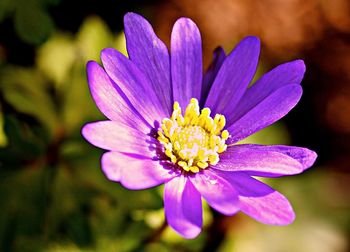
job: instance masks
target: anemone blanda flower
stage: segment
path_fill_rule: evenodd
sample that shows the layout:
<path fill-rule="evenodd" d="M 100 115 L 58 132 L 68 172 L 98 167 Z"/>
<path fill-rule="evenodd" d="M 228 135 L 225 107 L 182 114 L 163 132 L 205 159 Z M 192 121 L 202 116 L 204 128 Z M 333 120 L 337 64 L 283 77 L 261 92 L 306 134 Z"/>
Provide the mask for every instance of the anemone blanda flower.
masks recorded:
<path fill-rule="evenodd" d="M 101 54 L 103 68 L 93 60 L 87 64 L 88 80 L 92 96 L 100 110 L 109 120 L 90 123 L 83 127 L 82 134 L 92 144 L 108 151 L 102 157 L 102 169 L 108 179 L 120 183 L 128 189 L 144 189 L 164 184 L 164 208 L 167 221 L 171 227 L 185 238 L 194 238 L 200 233 L 202 225 L 202 197 L 214 209 L 225 215 L 233 215 L 240 211 L 265 224 L 286 225 L 292 222 L 296 216 L 286 197 L 251 176 L 276 177 L 300 173 L 311 166 L 316 158 L 316 153 L 304 148 L 279 145 L 267 146 L 252 144 L 238 144 L 239 141 L 278 120 L 290 111 L 298 102 L 302 93 L 301 82 L 305 69 L 303 61 L 298 60 L 283 64 L 262 76 L 255 84 L 247 88 L 254 76 L 258 61 L 260 46 L 259 40 L 255 37 L 248 37 L 241 41 L 230 54 L 226 55 L 223 49 L 219 48 L 214 53 L 214 58 L 209 70 L 202 76 L 202 53 L 200 32 L 195 24 L 188 18 L 181 18 L 176 21 L 171 34 L 171 56 L 164 44 L 155 34 L 150 24 L 142 17 L 133 13 L 127 13 L 124 19 L 127 47 L 129 58 L 110 48 L 104 49 Z"/>

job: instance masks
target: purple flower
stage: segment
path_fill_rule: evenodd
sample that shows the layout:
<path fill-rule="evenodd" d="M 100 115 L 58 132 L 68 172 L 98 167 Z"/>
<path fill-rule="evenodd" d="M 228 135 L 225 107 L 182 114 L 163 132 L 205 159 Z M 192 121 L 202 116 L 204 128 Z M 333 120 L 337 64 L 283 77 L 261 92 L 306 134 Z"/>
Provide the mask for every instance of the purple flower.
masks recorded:
<path fill-rule="evenodd" d="M 303 61 L 298 60 L 280 65 L 263 76 L 252 86 L 247 88 L 254 76 L 258 61 L 260 47 L 259 40 L 255 37 L 248 37 L 241 41 L 231 53 L 226 55 L 223 49 L 217 49 L 214 54 L 214 59 L 208 71 L 202 76 L 202 53 L 200 32 L 197 27 L 190 19 L 180 18 L 174 25 L 171 36 L 171 57 L 163 42 L 156 36 L 150 24 L 142 17 L 133 13 L 127 13 L 124 18 L 127 47 L 129 58 L 111 48 L 104 49 L 101 54 L 103 68 L 91 60 L 87 65 L 88 80 L 92 96 L 100 110 L 109 120 L 86 124 L 82 131 L 83 136 L 92 144 L 108 151 L 102 157 L 102 169 L 108 179 L 121 183 L 124 187 L 135 190 L 153 187 L 164 183 L 164 205 L 166 218 L 170 226 L 185 238 L 194 238 L 200 233 L 202 225 L 202 196 L 212 208 L 225 215 L 233 215 L 240 211 L 265 224 L 286 225 L 292 222 L 295 217 L 292 207 L 285 197 L 270 187 L 251 176 L 276 177 L 301 173 L 313 164 L 317 156 L 315 152 L 304 148 L 279 145 L 267 146 L 252 144 L 238 144 L 239 141 L 278 120 L 289 112 L 298 102 L 302 93 L 301 82 L 305 69 Z"/>

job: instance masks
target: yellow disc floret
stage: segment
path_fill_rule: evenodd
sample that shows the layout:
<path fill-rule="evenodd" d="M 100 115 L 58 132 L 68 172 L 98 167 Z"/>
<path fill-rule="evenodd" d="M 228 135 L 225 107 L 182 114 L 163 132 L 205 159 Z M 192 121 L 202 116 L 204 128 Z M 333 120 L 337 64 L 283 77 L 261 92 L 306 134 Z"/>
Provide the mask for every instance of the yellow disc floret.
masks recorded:
<path fill-rule="evenodd" d="M 225 143 L 229 136 L 229 132 L 223 129 L 226 123 L 226 120 L 224 116 L 220 114 L 216 114 L 213 119 L 210 115 L 211 112 L 209 108 L 205 108 L 200 111 L 197 99 L 192 98 L 183 115 L 182 116 L 181 108 L 178 102 L 174 102 L 172 117 L 163 119 L 161 127 L 158 131 L 158 139 L 164 147 L 165 155 L 174 163 L 181 167 L 184 171 L 188 172 L 190 171 L 194 173 L 206 168 L 210 165 L 214 165 L 218 163 L 219 159 L 219 154 L 223 152 L 227 149 L 227 145 Z"/>

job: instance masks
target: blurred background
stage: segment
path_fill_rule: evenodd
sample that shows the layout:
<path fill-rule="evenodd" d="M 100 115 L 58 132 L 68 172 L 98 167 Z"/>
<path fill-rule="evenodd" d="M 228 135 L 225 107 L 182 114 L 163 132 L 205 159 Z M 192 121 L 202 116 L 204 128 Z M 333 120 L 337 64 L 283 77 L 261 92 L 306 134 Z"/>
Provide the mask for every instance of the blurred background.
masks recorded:
<path fill-rule="evenodd" d="M 158 251 L 311 252 L 350 252 L 350 9 L 350 2 L 346 0 L 261 0 L 171 0 L 167 1 L 155 0 L 103 0 L 0 0 L 0 251 Z M 271 185 L 287 196 L 295 208 L 297 219 L 293 224 L 285 227 L 265 226 L 241 214 L 231 217 L 220 216 L 205 205 L 203 231 L 197 239 L 185 240 L 163 224 L 162 187 L 141 191 L 129 191 L 107 180 L 100 170 L 99 158 L 103 152 L 85 142 L 80 133 L 81 127 L 87 122 L 103 119 L 103 115 L 97 110 L 90 96 L 86 79 L 85 65 L 88 60 L 99 60 L 100 49 L 113 46 L 126 54 L 122 20 L 126 11 L 134 11 L 144 16 L 151 22 L 160 38 L 169 45 L 171 27 L 179 16 L 188 16 L 196 22 L 202 32 L 205 67 L 209 64 L 215 47 L 222 45 L 228 53 L 239 40 L 248 35 L 256 35 L 262 40 L 262 52 L 257 76 L 284 62 L 299 58 L 306 60 L 307 71 L 303 82 L 304 94 L 299 104 L 281 121 L 249 138 L 248 142 L 267 144 L 288 144 L 306 147 L 315 150 L 319 155 L 316 165 L 305 173 L 298 176 L 266 180 Z"/>

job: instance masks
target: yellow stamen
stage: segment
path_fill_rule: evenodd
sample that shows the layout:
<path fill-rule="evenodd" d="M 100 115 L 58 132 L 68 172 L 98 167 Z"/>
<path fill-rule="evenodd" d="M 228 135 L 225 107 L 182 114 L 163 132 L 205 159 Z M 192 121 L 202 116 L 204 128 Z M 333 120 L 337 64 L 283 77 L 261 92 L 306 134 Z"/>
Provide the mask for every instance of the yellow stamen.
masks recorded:
<path fill-rule="evenodd" d="M 165 155 L 174 163 L 181 167 L 184 171 L 189 172 L 196 173 L 203 169 L 205 169 L 211 165 L 216 165 L 219 161 L 219 154 L 223 152 L 228 148 L 225 142 L 230 136 L 228 131 L 222 129 L 225 127 L 226 121 L 225 117 L 220 114 L 216 114 L 213 119 L 210 115 L 211 111 L 209 108 L 204 108 L 200 111 L 197 99 L 192 98 L 185 110 L 184 116 L 182 115 L 181 108 L 178 102 L 174 103 L 171 117 L 163 119 L 160 129 L 158 131 L 158 139 L 163 146 Z"/>

